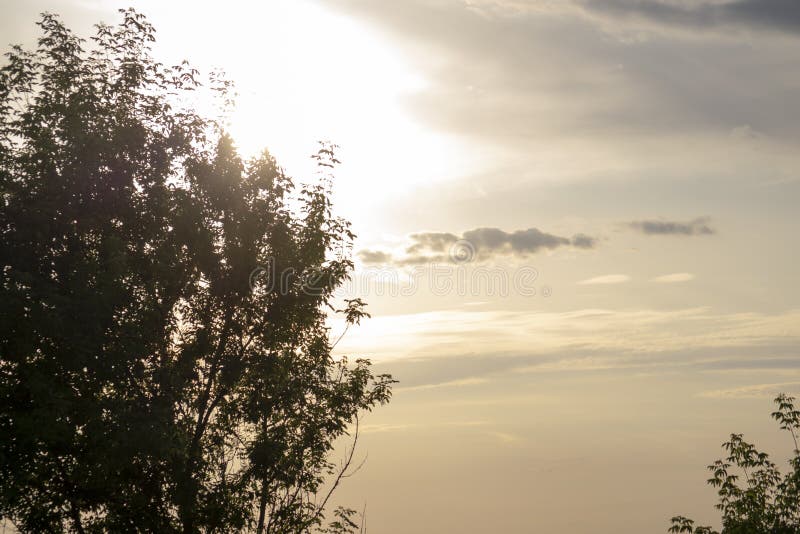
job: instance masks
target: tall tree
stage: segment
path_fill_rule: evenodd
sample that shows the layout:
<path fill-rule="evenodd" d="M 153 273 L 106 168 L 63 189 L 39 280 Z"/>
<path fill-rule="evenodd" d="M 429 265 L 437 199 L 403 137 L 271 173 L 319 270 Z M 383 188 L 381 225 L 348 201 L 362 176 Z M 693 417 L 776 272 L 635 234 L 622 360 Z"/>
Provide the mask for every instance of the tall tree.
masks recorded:
<path fill-rule="evenodd" d="M 297 186 L 267 153 L 244 163 L 217 121 L 200 116 L 185 102 L 200 85 L 197 71 L 184 64 L 168 68 L 151 58 L 154 29 L 141 14 L 126 9 L 118 26 L 98 25 L 90 44 L 76 37 L 53 14 L 42 15 L 39 45 L 33 52 L 13 47 L 0 74 L 0 505 L 0 515 L 26 532 L 304 532 L 323 524 L 324 488 L 336 485 L 340 475 L 329 457 L 335 440 L 346 434 L 361 412 L 390 400 L 391 376 L 373 375 L 368 360 L 333 360 L 326 319 L 330 312 L 341 312 L 349 324 L 366 316 L 360 299 L 335 309 L 334 293 L 353 269 L 349 254 L 353 236 L 347 222 L 331 214 L 329 173 L 336 162 L 332 147 L 324 145 L 316 156 L 323 177 Z M 331 529 L 353 521 L 345 510 Z M 227 83 L 214 83 L 211 87 L 227 98 Z"/>

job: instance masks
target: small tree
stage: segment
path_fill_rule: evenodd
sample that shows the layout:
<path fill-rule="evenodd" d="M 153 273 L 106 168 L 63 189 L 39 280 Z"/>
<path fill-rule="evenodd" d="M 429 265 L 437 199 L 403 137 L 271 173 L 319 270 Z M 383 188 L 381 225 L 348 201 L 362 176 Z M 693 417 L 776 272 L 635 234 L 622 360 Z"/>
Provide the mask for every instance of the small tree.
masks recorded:
<path fill-rule="evenodd" d="M 329 171 L 337 163 L 331 146 L 323 146 L 316 156 L 324 176 L 308 185 L 296 186 L 267 153 L 243 163 L 219 122 L 202 117 L 184 103 L 200 85 L 197 72 L 185 64 L 167 68 L 150 58 L 154 30 L 142 15 L 127 9 L 118 27 L 99 25 L 89 48 L 53 15 L 43 14 L 37 50 L 12 49 L 0 74 L 0 479 L 0 514 L 25 532 L 304 532 L 322 525 L 329 477 L 334 488 L 343 474 L 329 458 L 335 440 L 345 434 L 360 412 L 390 400 L 391 376 L 373 376 L 367 360 L 334 361 L 325 317 L 334 309 L 334 291 L 350 275 L 352 234 L 347 222 L 331 215 Z M 361 301 L 350 301 L 343 311 L 348 325 L 366 316 Z M 227 83 L 211 84 L 226 99 Z M 353 514 L 341 510 L 336 517 L 347 519 Z"/>
<path fill-rule="evenodd" d="M 771 416 L 779 422 L 780 428 L 789 432 L 793 439 L 794 449 L 789 472 L 783 475 L 766 453 L 760 452 L 751 444 L 744 441 L 741 434 L 732 434 L 729 441 L 722 445 L 729 455 L 725 460 L 718 460 L 708 467 L 713 476 L 707 482 L 718 490 L 720 501 L 716 506 L 722 513 L 722 534 L 800 534 L 800 452 L 797 439 L 800 428 L 800 412 L 794 408 L 794 397 L 781 394 L 774 400 L 778 408 Z M 682 516 L 675 516 L 668 532 L 698 534 L 719 534 L 714 530 L 706 526 L 695 526 L 693 521 Z M 731 472 L 735 466 L 737 472 Z"/>

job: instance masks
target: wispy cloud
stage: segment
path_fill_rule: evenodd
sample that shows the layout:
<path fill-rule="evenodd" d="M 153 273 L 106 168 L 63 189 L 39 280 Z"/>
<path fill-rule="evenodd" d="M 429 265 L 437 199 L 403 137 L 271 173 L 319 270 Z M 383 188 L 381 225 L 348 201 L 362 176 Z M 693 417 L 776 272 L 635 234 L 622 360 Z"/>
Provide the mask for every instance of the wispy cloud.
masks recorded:
<path fill-rule="evenodd" d="M 367 424 L 359 426 L 359 432 L 366 434 L 373 433 L 394 432 L 407 431 L 419 425 L 414 424 L 396 423 L 398 424 L 381 423 L 376 424 Z"/>
<path fill-rule="evenodd" d="M 450 421 L 442 423 L 428 423 L 424 424 L 418 423 L 380 423 L 360 425 L 359 432 L 367 434 L 372 433 L 397 432 L 403 432 L 413 430 L 420 430 L 428 428 L 444 426 L 445 427 L 463 428 L 482 427 L 492 424 L 488 421 L 482 420 L 458 420 L 456 421 Z"/>
<path fill-rule="evenodd" d="M 711 227 L 709 218 L 705 217 L 700 217 L 686 222 L 665 220 L 643 220 L 628 222 L 628 226 L 647 235 L 674 235 L 683 236 L 706 235 L 714 234 L 715 230 Z"/>
<path fill-rule="evenodd" d="M 444 368 L 460 370 L 458 374 L 444 372 L 433 379 L 422 376 L 411 385 L 437 383 L 486 376 L 499 367 L 508 368 L 560 360 L 574 360 L 589 356 L 601 356 L 605 361 L 579 362 L 596 367 L 609 362 L 607 358 L 647 358 L 690 351 L 693 359 L 711 358 L 728 361 L 747 355 L 751 361 L 757 356 L 762 362 L 753 364 L 774 366 L 768 358 L 795 356 L 800 336 L 800 310 L 773 314 L 753 313 L 714 313 L 706 307 L 672 310 L 632 310 L 584 309 L 565 312 L 526 311 L 485 311 L 456 309 L 422 313 L 375 317 L 359 326 L 358 335 L 344 337 L 336 351 L 343 354 L 370 354 L 375 361 L 412 358 L 429 359 Z M 459 359 L 467 354 L 486 355 L 485 365 Z"/>
<path fill-rule="evenodd" d="M 506 432 L 493 431 L 488 434 L 497 439 L 503 443 L 512 443 L 520 441 L 522 439 L 517 435 Z"/>
<path fill-rule="evenodd" d="M 668 274 L 656 277 L 651 280 L 658 283 L 676 283 L 689 281 L 694 279 L 695 277 L 692 273 L 683 272 L 677 273 Z"/>
<path fill-rule="evenodd" d="M 577 283 L 583 285 L 608 284 L 617 284 L 626 282 L 630 280 L 630 278 L 628 275 L 620 274 L 613 274 L 607 275 L 599 276 L 583 280 Z"/>
<path fill-rule="evenodd" d="M 798 389 L 800 382 L 785 382 L 781 383 L 773 383 L 749 385 L 735 388 L 705 391 L 699 394 L 701 397 L 714 398 L 746 398 L 769 397 L 775 397 L 780 393 Z"/>
<path fill-rule="evenodd" d="M 394 389 L 395 392 L 408 391 L 414 391 L 435 389 L 453 387 L 462 387 L 483 384 L 489 381 L 488 379 L 480 377 L 469 377 L 467 378 L 460 379 L 437 383 L 424 384 L 408 387 L 398 387 Z"/>

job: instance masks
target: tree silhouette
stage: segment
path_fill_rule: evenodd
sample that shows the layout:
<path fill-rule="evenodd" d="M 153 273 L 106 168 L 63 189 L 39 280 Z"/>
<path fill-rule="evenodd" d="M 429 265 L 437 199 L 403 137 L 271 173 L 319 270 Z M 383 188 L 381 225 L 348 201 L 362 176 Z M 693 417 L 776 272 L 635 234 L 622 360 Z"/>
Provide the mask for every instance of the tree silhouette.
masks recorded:
<path fill-rule="evenodd" d="M 141 14 L 124 9 L 119 26 L 98 25 L 90 44 L 76 37 L 53 14 L 42 15 L 37 49 L 12 48 L 0 73 L 0 465 L 0 514 L 25 532 L 303 532 L 323 525 L 327 492 L 345 475 L 329 457 L 334 443 L 363 412 L 390 400 L 392 378 L 372 374 L 368 360 L 333 360 L 326 321 L 328 312 L 342 311 L 348 324 L 366 316 L 361 301 L 350 301 L 343 311 L 334 309 L 334 293 L 353 268 L 348 254 L 353 236 L 347 222 L 331 215 L 329 172 L 336 162 L 332 146 L 323 146 L 316 155 L 323 177 L 306 185 L 296 185 L 267 153 L 244 163 L 218 121 L 200 116 L 186 102 L 200 84 L 198 72 L 186 64 L 168 68 L 151 58 L 154 29 Z M 339 510 L 330 530 L 351 522 L 352 511 Z M 212 89 L 229 99 L 226 83 L 212 80 Z"/>
<path fill-rule="evenodd" d="M 752 444 L 745 442 L 741 434 L 732 434 L 729 441 L 722 445 L 728 453 L 727 459 L 718 460 L 708 467 L 713 476 L 707 482 L 718 490 L 719 502 L 715 507 L 722 512 L 722 534 L 796 534 L 800 532 L 800 452 L 797 439 L 800 428 L 800 411 L 795 409 L 793 397 L 781 394 L 775 400 L 778 409 L 771 415 L 780 424 L 780 428 L 789 432 L 793 439 L 794 449 L 789 472 L 783 475 L 766 453 L 759 452 Z M 720 534 L 709 526 L 695 526 L 693 521 L 681 515 L 672 518 L 669 532 L 696 534 Z"/>

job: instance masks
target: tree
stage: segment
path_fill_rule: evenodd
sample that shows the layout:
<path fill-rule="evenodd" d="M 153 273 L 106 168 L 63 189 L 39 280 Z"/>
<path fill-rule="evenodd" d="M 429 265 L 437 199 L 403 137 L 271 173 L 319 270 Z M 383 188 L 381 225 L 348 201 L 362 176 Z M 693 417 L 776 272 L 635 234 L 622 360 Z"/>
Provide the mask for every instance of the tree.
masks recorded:
<path fill-rule="evenodd" d="M 303 532 L 322 526 L 327 493 L 345 475 L 330 458 L 335 439 L 347 434 L 359 413 L 389 401 L 393 381 L 389 375 L 373 375 L 368 360 L 333 360 L 326 317 L 340 311 L 349 325 L 368 315 L 359 299 L 337 310 L 333 292 L 350 276 L 352 232 L 347 222 L 331 214 L 331 170 L 337 162 L 331 145 L 323 145 L 316 155 L 321 176 L 305 185 L 295 185 L 267 152 L 244 163 L 218 120 L 202 117 L 187 102 L 201 87 L 199 73 L 185 64 L 168 68 L 151 58 L 154 28 L 136 11 L 124 9 L 119 26 L 98 25 L 89 45 L 74 35 L 54 15 L 43 14 L 37 49 L 12 48 L 0 73 L 0 475 L 0 514 L 25 532 Z M 209 86 L 226 100 L 230 96 L 227 82 L 212 76 Z"/>
<path fill-rule="evenodd" d="M 775 399 L 777 410 L 771 415 L 780 424 L 780 428 L 789 432 L 793 439 L 794 449 L 789 472 L 783 475 L 766 453 L 759 452 L 752 444 L 745 442 L 741 434 L 732 434 L 729 441 L 722 445 L 729 454 L 725 460 L 718 460 L 708 467 L 712 474 L 709 484 L 718 489 L 719 502 L 716 506 L 722 513 L 722 534 L 800 534 L 800 452 L 797 439 L 800 428 L 800 411 L 795 409 L 793 397 L 782 394 Z M 668 532 L 696 534 L 719 534 L 709 526 L 693 526 L 695 522 L 680 515 L 673 518 Z M 744 477 L 744 484 L 740 484 L 742 477 L 731 470 L 735 467 Z"/>

